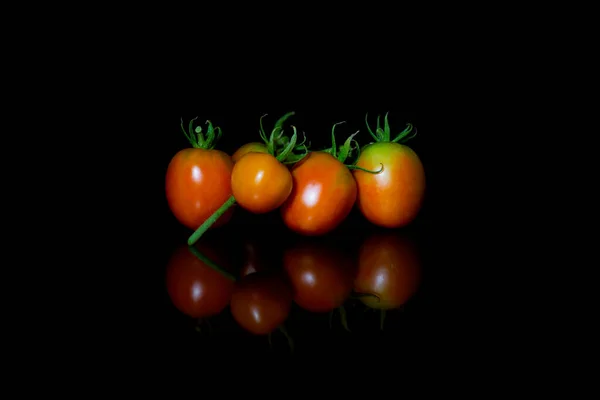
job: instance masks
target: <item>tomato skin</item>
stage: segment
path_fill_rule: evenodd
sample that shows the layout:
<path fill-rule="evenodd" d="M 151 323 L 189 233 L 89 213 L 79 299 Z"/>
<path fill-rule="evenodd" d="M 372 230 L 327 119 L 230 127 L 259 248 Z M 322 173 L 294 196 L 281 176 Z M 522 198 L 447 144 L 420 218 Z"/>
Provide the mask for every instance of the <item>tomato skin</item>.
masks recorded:
<path fill-rule="evenodd" d="M 235 282 L 207 265 L 192 254 L 187 245 L 176 248 L 168 263 L 166 274 L 166 286 L 173 305 L 183 313 L 194 318 L 209 317 L 218 314 L 229 304 L 234 288 Z M 202 253 L 219 264 L 224 265 L 223 259 L 209 249 L 201 249 Z"/>
<path fill-rule="evenodd" d="M 348 254 L 333 247 L 318 243 L 314 241 L 310 241 L 284 250 L 284 268 L 292 287 L 296 304 L 306 310 L 318 313 L 330 311 L 342 305 L 352 292 L 354 279 L 356 272 L 356 264 Z"/>
<path fill-rule="evenodd" d="M 247 210 L 256 214 L 266 213 L 272 211 L 281 206 L 291 193 L 293 184 L 291 174 L 287 167 L 270 154 L 250 152 L 246 154 L 235 163 L 231 175 L 231 186 L 232 192 L 238 204 Z"/>
<path fill-rule="evenodd" d="M 377 309 L 393 309 L 402 306 L 418 289 L 421 279 L 421 266 L 417 250 L 412 240 L 405 236 L 396 233 L 374 234 L 362 243 L 359 252 L 358 271 L 354 283 L 355 292 L 374 294 L 378 296 L 379 300 L 371 296 L 362 297 L 361 301 L 369 307 Z"/>
<path fill-rule="evenodd" d="M 243 145 L 234 152 L 231 158 L 235 164 L 241 157 L 250 152 L 268 153 L 267 147 L 264 143 L 256 142 L 251 142 Z"/>
<path fill-rule="evenodd" d="M 415 219 L 421 207 L 425 190 L 425 175 L 422 163 L 416 153 L 408 146 L 390 142 L 381 142 L 368 145 L 362 150 L 356 165 L 369 170 L 379 170 L 383 163 L 383 171 L 377 174 L 373 174 L 358 170 L 353 171 L 358 190 L 357 205 L 363 215 L 372 223 L 381 227 L 396 228 L 408 225 Z"/>
<path fill-rule="evenodd" d="M 311 152 L 292 168 L 293 188 L 291 194 L 281 208 L 281 214 L 284 222 L 288 228 L 300 234 L 310 236 L 323 235 L 335 229 L 350 213 L 355 203 L 357 196 L 357 188 L 355 180 L 349 169 L 342 163 L 330 154 L 323 152 Z"/>
<path fill-rule="evenodd" d="M 246 276 L 239 281 L 233 293 L 230 304 L 230 309 L 233 317 L 242 328 L 256 335 L 268 334 L 274 330 L 286 320 L 291 310 L 292 296 L 291 290 L 281 275 L 270 272 L 257 272 Z"/>
<path fill-rule="evenodd" d="M 231 186 L 231 175 L 233 168 L 233 163 L 229 155 L 219 150 L 206 150 L 198 148 L 186 148 L 175 154 L 168 166 L 166 174 L 165 185 L 166 196 L 170 209 L 179 222 L 188 228 L 195 230 L 210 216 L 232 195 Z M 231 208 L 217 220 L 212 227 L 222 226 L 230 220 L 234 209 Z"/>

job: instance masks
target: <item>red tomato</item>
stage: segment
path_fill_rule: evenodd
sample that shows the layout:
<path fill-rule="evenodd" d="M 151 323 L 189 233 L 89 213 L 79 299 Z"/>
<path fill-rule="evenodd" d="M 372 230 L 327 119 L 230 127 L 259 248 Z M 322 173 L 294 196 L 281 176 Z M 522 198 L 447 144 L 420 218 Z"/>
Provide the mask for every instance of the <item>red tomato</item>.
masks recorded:
<path fill-rule="evenodd" d="M 174 306 L 183 313 L 195 318 L 209 317 L 220 313 L 228 304 L 234 289 L 235 282 L 207 265 L 195 256 L 186 245 L 176 249 L 169 261 L 167 269 L 166 280 L 167 290 Z M 227 265 L 222 258 L 209 248 L 199 248 L 204 255 L 220 265 Z"/>
<path fill-rule="evenodd" d="M 237 149 L 232 156 L 232 160 L 235 164 L 241 157 L 250 152 L 268 153 L 267 147 L 264 143 L 256 142 L 251 142 L 244 145 Z"/>
<path fill-rule="evenodd" d="M 366 239 L 362 244 L 359 252 L 358 273 L 355 279 L 354 288 L 356 292 L 376 295 L 380 299 L 370 296 L 361 297 L 361 301 L 369 307 L 377 309 L 393 309 L 402 306 L 417 291 L 421 277 L 421 265 L 415 245 L 409 238 L 395 232 L 381 234 L 375 234 Z"/>
<path fill-rule="evenodd" d="M 280 206 L 288 197 L 292 190 L 292 178 L 290 172 L 286 166 L 280 162 L 273 156 L 267 153 L 260 153 L 252 152 L 246 154 L 236 162 L 233 168 L 231 176 L 231 187 L 233 195 L 240 206 L 247 210 L 256 214 L 266 213 L 274 210 Z"/>
<path fill-rule="evenodd" d="M 230 304 L 230 309 L 234 318 L 241 327 L 254 334 L 268 334 L 281 325 L 287 318 L 291 309 L 292 295 L 290 288 L 280 275 L 269 272 L 256 272 L 245 277 L 237 284 L 232 296 Z"/>
<path fill-rule="evenodd" d="M 292 168 L 293 188 L 291 194 L 281 208 L 281 212 L 284 222 L 288 228 L 298 233 L 306 235 L 322 235 L 333 230 L 349 215 L 356 200 L 357 194 L 356 183 L 350 170 L 341 162 L 330 154 L 323 152 L 312 152 Z"/>
<path fill-rule="evenodd" d="M 343 251 L 330 246 L 312 241 L 301 244 L 285 250 L 283 264 L 294 292 L 294 301 L 301 307 L 312 312 L 328 312 L 342 305 L 349 296 L 353 288 L 353 282 L 356 272 L 356 266 L 351 257 Z"/>
<path fill-rule="evenodd" d="M 166 195 L 169 206 L 176 218 L 186 227 L 195 230 L 209 217 L 232 195 L 231 184 L 231 176 L 233 165 L 231 158 L 225 153 L 219 150 L 207 150 L 199 148 L 187 148 L 176 153 L 169 164 L 166 175 Z M 231 219 L 233 208 L 231 208 L 216 221 L 213 227 L 221 226 Z"/>

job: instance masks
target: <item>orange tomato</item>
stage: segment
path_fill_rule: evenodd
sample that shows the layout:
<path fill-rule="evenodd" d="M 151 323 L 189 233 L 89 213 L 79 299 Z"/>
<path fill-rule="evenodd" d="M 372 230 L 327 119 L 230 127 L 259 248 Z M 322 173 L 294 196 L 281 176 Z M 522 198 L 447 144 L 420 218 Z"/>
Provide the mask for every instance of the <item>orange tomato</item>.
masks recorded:
<path fill-rule="evenodd" d="M 250 152 L 254 152 L 267 153 L 268 151 L 267 147 L 264 143 L 256 142 L 251 142 L 243 145 L 234 152 L 232 156 L 232 160 L 235 164 L 241 157 Z"/>
<path fill-rule="evenodd" d="M 398 308 L 409 300 L 417 290 L 421 279 L 421 265 L 416 248 L 411 239 L 397 232 L 375 234 L 369 237 L 362 243 L 359 251 L 358 272 L 354 282 L 354 288 L 356 292 L 376 295 L 379 299 L 371 296 L 361 297 L 361 301 L 369 307 L 377 309 L 391 309 Z"/>
<path fill-rule="evenodd" d="M 374 174 L 358 170 L 353 171 L 358 190 L 357 205 L 364 217 L 372 223 L 381 227 L 395 228 L 407 225 L 415 219 L 421 207 L 425 191 L 425 175 L 422 163 L 416 153 L 409 147 L 402 144 L 390 142 L 377 142 L 366 146 L 362 151 L 356 165 L 368 170 L 379 170 L 383 164 L 383 171 Z"/>
<path fill-rule="evenodd" d="M 322 235 L 335 229 L 350 213 L 357 197 L 357 186 L 352 174 L 346 166 L 332 155 L 324 152 L 312 152 L 292 168 L 293 190 L 281 209 L 282 218 L 287 227 L 296 232 L 305 235 Z"/>
<path fill-rule="evenodd" d="M 262 153 L 250 152 L 239 159 L 234 165 L 231 176 L 231 187 L 233 195 L 240 206 L 247 210 L 256 214 L 266 213 L 272 211 L 281 206 L 291 193 L 293 184 L 291 174 L 287 167 L 276 159 L 275 157 L 267 153 Z"/>

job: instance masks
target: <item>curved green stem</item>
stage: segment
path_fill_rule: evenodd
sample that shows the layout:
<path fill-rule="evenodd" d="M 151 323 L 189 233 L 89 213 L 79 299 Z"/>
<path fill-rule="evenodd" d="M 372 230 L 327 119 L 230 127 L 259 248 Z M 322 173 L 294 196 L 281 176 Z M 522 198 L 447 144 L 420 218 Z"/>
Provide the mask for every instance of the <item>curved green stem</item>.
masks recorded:
<path fill-rule="evenodd" d="M 200 238 L 216 221 L 220 217 L 232 206 L 234 205 L 236 201 L 234 196 L 231 196 L 228 200 L 207 219 L 204 222 L 188 239 L 188 245 L 193 246 Z"/>
<path fill-rule="evenodd" d="M 206 265 L 220 273 L 235 282 L 237 279 L 235 276 L 216 264 L 216 263 L 209 258 L 202 254 L 199 250 L 192 246 L 189 246 L 188 248 L 190 252 Z"/>
<path fill-rule="evenodd" d="M 381 167 L 378 171 L 370 170 L 354 165 L 347 165 L 347 166 L 349 169 L 358 170 L 369 173 L 373 174 L 377 174 L 383 171 L 384 167 L 385 166 L 381 163 L 380 162 Z"/>

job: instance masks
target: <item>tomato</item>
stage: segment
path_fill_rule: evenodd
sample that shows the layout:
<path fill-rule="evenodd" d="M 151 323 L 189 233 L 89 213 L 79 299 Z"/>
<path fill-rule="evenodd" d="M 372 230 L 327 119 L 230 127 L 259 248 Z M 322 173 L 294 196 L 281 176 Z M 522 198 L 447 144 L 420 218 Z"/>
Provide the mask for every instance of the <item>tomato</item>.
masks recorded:
<path fill-rule="evenodd" d="M 208 266 L 194 255 L 187 246 L 180 246 L 175 250 L 168 263 L 166 277 L 166 284 L 168 293 L 174 306 L 183 313 L 194 318 L 209 317 L 220 313 L 228 304 L 234 289 L 235 282 L 216 270 Z M 212 260 L 220 264 L 225 264 L 222 258 L 208 248 L 201 248 L 202 253 Z"/>
<path fill-rule="evenodd" d="M 279 274 L 275 274 L 271 272 L 257 272 L 246 276 L 238 282 L 231 298 L 230 309 L 233 317 L 242 328 L 254 334 L 260 335 L 270 333 L 282 324 L 287 318 L 291 310 L 292 294 L 289 287 Z"/>
<path fill-rule="evenodd" d="M 231 175 L 233 168 L 233 163 L 229 155 L 219 150 L 210 148 L 208 142 L 200 142 L 192 136 L 188 136 L 194 147 L 183 149 L 176 153 L 169 163 L 166 174 L 165 183 L 166 198 L 170 209 L 179 222 L 190 229 L 196 229 L 209 217 L 232 195 L 231 186 Z M 230 209 L 215 222 L 214 227 L 222 226 L 231 219 L 233 209 Z M 213 129 L 211 124 L 209 130 Z"/>
<path fill-rule="evenodd" d="M 383 167 L 382 171 L 374 174 L 358 170 L 353 171 L 358 190 L 357 205 L 364 217 L 372 223 L 379 226 L 391 228 L 396 228 L 408 225 L 415 219 L 422 205 L 425 191 L 425 174 L 423 165 L 417 154 L 408 146 L 389 140 L 389 128 L 386 115 L 386 131 L 378 129 L 378 137 L 380 141 L 364 146 L 355 165 L 368 170 L 378 170 Z M 393 140 L 401 140 L 413 129 L 410 125 L 398 138 Z"/>
<path fill-rule="evenodd" d="M 330 154 L 323 152 L 312 152 L 292 168 L 293 188 L 291 194 L 281 208 L 282 219 L 288 228 L 298 233 L 306 235 L 322 235 L 335 229 L 350 213 L 355 203 L 357 195 L 356 183 L 350 170 L 341 162 Z"/>
<path fill-rule="evenodd" d="M 417 290 L 421 279 L 421 266 L 415 244 L 410 238 L 396 232 L 389 232 L 371 235 L 361 245 L 359 250 L 358 271 L 354 283 L 355 292 L 375 295 L 380 299 L 370 296 L 361 297 L 361 301 L 369 307 L 377 309 L 395 309 L 406 303 Z"/>
<path fill-rule="evenodd" d="M 250 152 L 254 152 L 267 153 L 268 151 L 266 144 L 258 142 L 252 142 L 243 145 L 235 151 L 232 156 L 232 160 L 235 164 L 241 157 Z"/>
<path fill-rule="evenodd" d="M 320 243 L 311 240 L 285 250 L 283 259 L 284 267 L 292 287 L 294 295 L 294 301 L 301 307 L 312 312 L 328 312 L 342 305 L 352 292 L 354 279 L 356 272 L 356 266 L 351 257 L 342 250 Z"/>
<path fill-rule="evenodd" d="M 245 209 L 256 214 L 266 213 L 274 210 L 280 206 L 288 197 L 292 190 L 292 177 L 290 172 L 286 166 L 280 162 L 272 155 L 265 153 L 258 153 L 252 152 L 246 154 L 236 162 L 233 168 L 231 176 L 231 187 L 233 195 L 238 204 Z"/>

